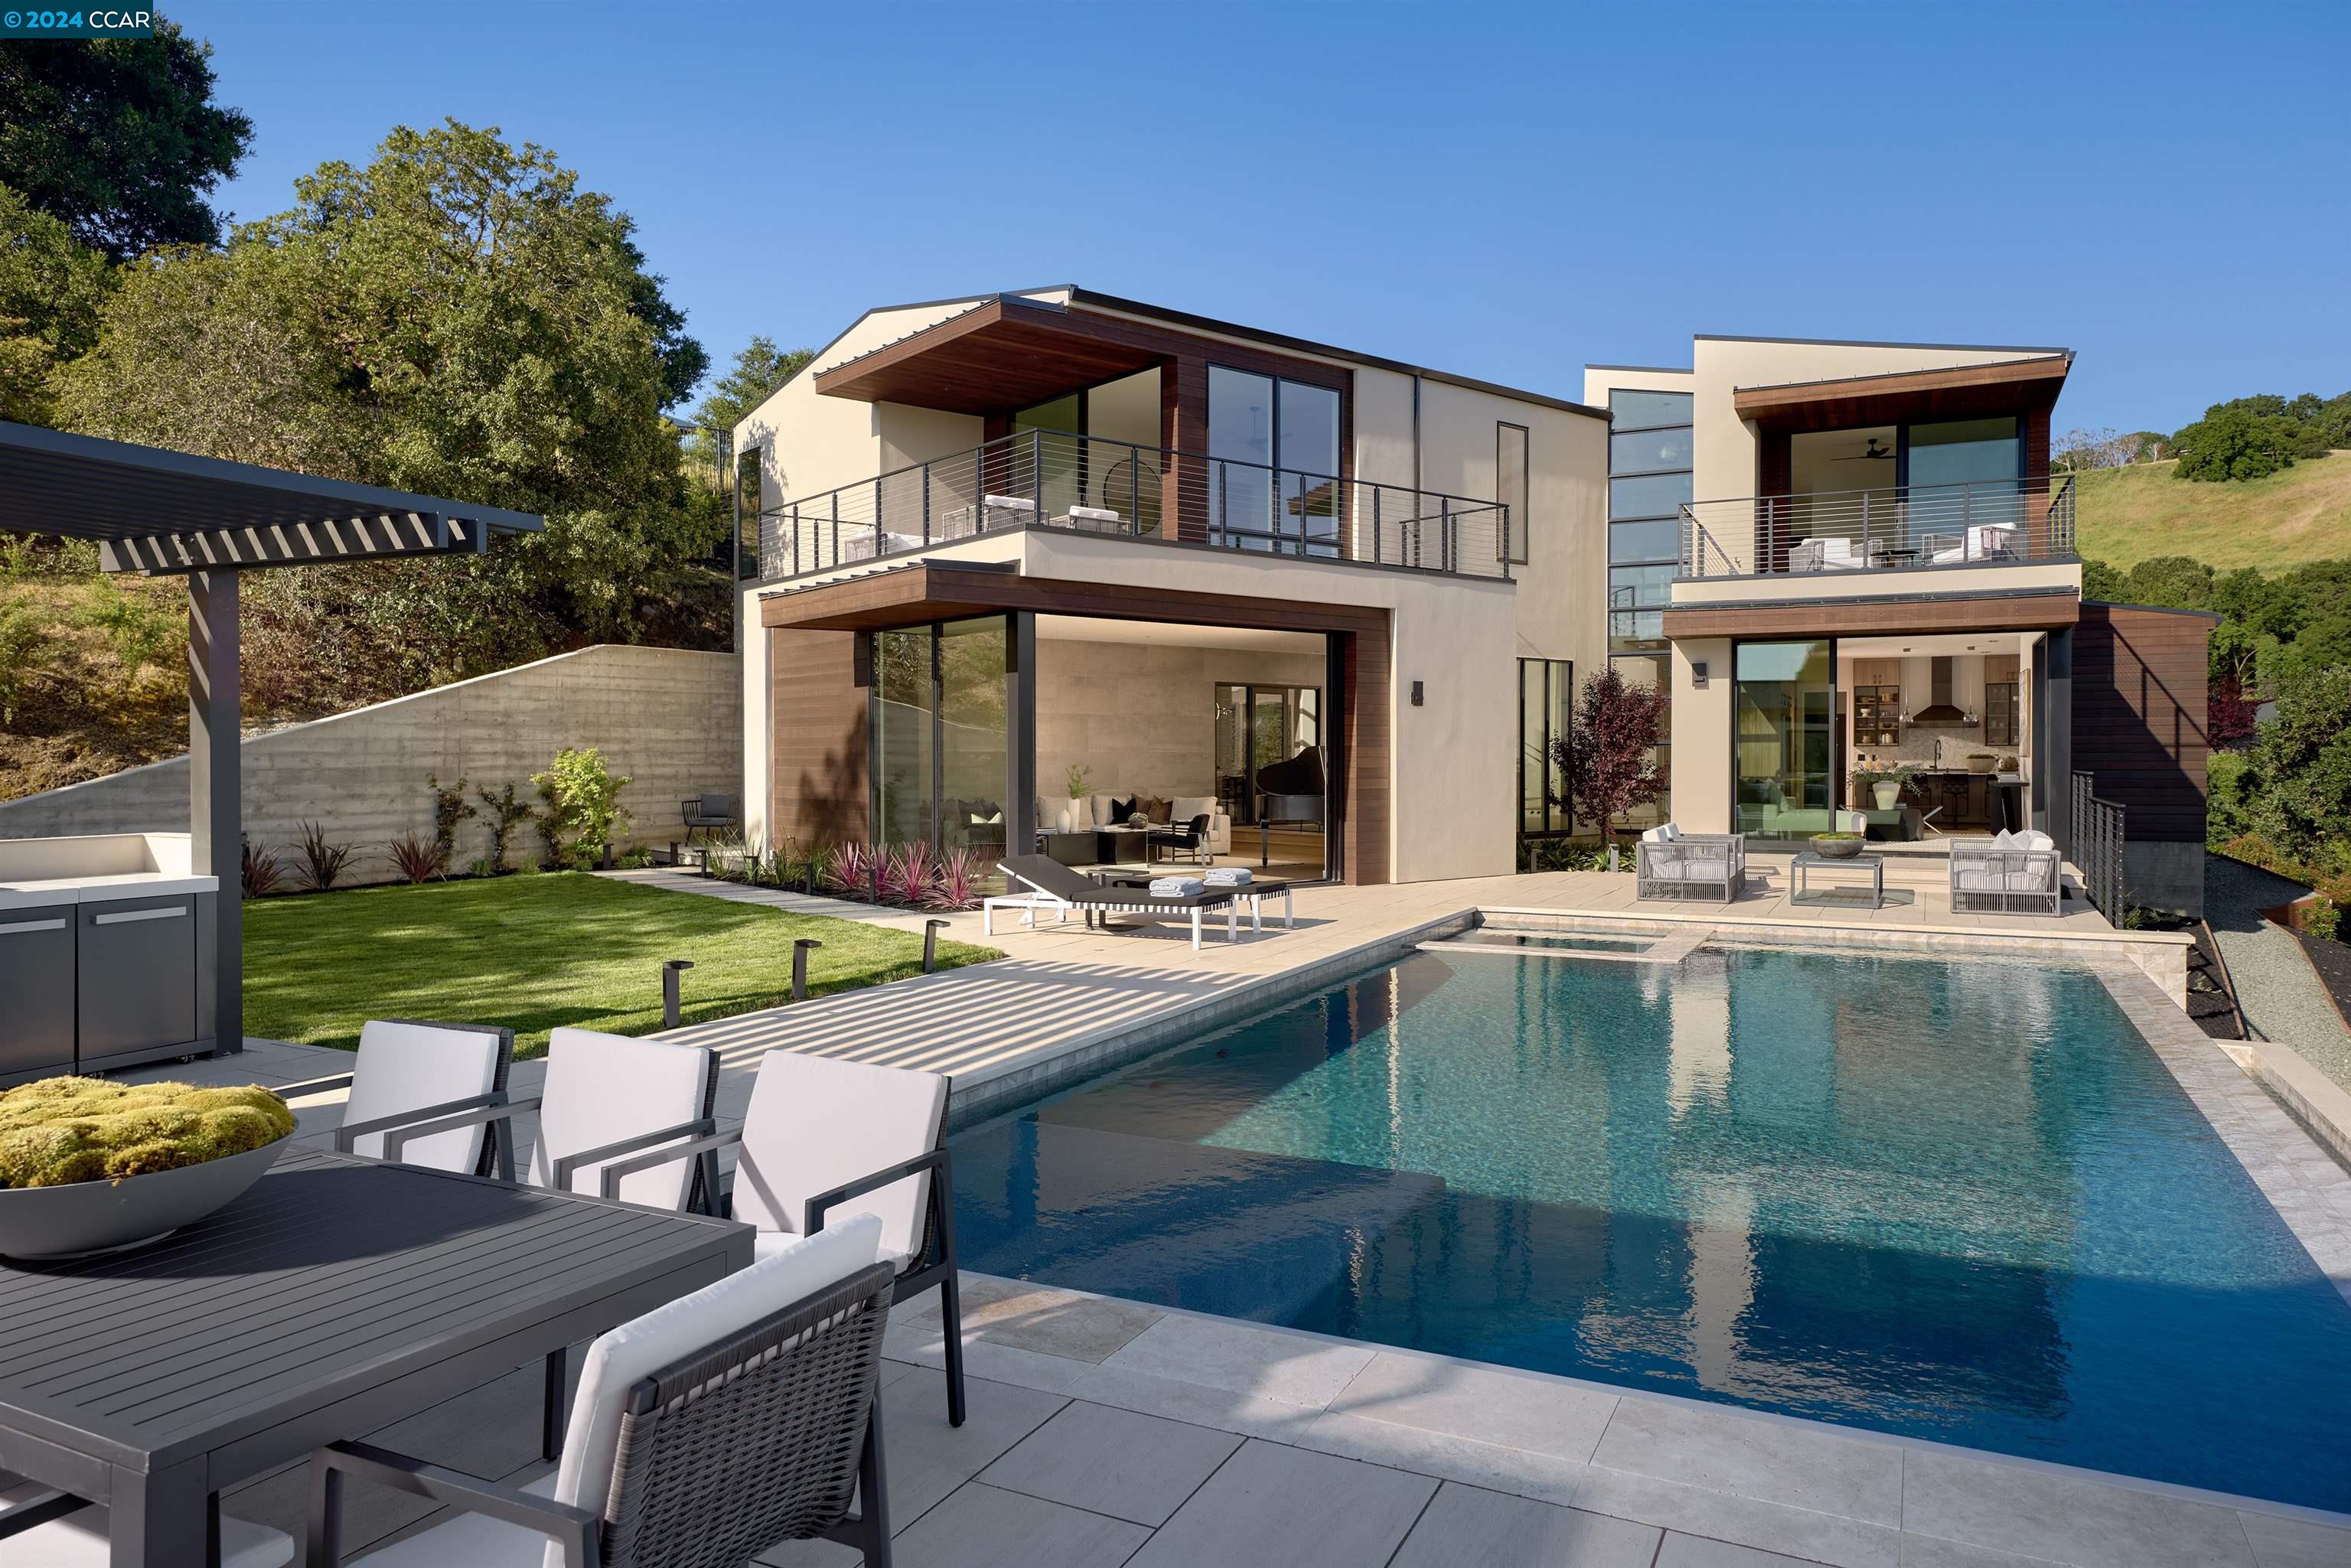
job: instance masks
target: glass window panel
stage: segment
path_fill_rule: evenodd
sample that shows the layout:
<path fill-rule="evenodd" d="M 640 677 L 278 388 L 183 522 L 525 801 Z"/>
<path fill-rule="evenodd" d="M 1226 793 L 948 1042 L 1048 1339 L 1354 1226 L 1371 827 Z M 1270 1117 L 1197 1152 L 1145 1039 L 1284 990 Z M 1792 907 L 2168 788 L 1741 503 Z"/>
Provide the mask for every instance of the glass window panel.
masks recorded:
<path fill-rule="evenodd" d="M 1734 789 L 1740 831 L 1759 837 L 1791 841 L 1832 830 L 1837 796 L 1833 643 L 1822 641 L 1741 643 L 1735 653 L 1734 727 L 1735 730 Z"/>
<path fill-rule="evenodd" d="M 1525 427 L 1507 423 L 1497 424 L 1496 500 L 1507 507 L 1510 534 L 1508 559 L 1517 563 L 1528 562 L 1528 523 L 1526 507 L 1529 484 L 1529 434 Z"/>
<path fill-rule="evenodd" d="M 1689 469 L 1693 465 L 1693 432 L 1689 427 L 1613 433 L 1610 443 L 1610 465 L 1612 475 L 1635 474 L 1665 470 Z"/>
<path fill-rule="evenodd" d="M 1339 395 L 1335 390 L 1286 380 L 1278 383 L 1280 467 L 1324 477 L 1336 476 L 1339 466 Z"/>
<path fill-rule="evenodd" d="M 1946 485 L 2014 481 L 2022 476 L 2022 443 L 2017 438 L 2017 419 L 2011 417 L 1912 424 L 1908 429 L 1908 483 L 1912 488 Z"/>
<path fill-rule="evenodd" d="M 1612 650 L 1630 644 L 1656 644 L 1662 641 L 1662 607 L 1670 601 L 1670 586 L 1678 569 L 1671 563 L 1633 567 L 1612 567 L 1609 575 L 1609 626 Z"/>
<path fill-rule="evenodd" d="M 931 630 L 926 627 L 873 632 L 872 688 L 875 822 L 877 841 L 894 843 L 932 839 L 932 754 L 934 703 Z"/>
<path fill-rule="evenodd" d="M 1611 564 L 1671 561 L 1678 559 L 1680 525 L 1678 518 L 1662 518 L 1644 521 L 1613 523 L 1609 529 Z"/>
<path fill-rule="evenodd" d="M 1681 473 L 1614 479 L 1610 480 L 1610 515 L 1612 518 L 1677 516 L 1681 506 L 1693 500 L 1692 476 Z"/>
<path fill-rule="evenodd" d="M 938 841 L 943 846 L 968 848 L 998 858 L 1005 852 L 1004 789 L 1007 779 L 1006 670 L 1006 622 L 1000 615 L 946 622 L 939 630 L 939 746 L 942 761 Z"/>
<path fill-rule="evenodd" d="M 1616 430 L 1674 424 L 1687 425 L 1693 423 L 1694 393 L 1615 389 L 1610 392 L 1609 405 Z"/>
<path fill-rule="evenodd" d="M 1273 461 L 1274 379 L 1211 365 L 1208 376 L 1208 501 L 1210 528 L 1220 542 L 1270 549 L 1273 531 L 1275 497 L 1270 470 Z"/>

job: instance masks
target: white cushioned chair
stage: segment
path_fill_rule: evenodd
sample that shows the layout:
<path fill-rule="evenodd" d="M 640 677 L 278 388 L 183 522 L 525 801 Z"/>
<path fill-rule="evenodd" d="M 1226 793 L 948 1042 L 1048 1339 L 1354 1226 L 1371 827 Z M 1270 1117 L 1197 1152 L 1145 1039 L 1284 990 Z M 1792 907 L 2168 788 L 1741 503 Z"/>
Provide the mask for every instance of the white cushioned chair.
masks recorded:
<path fill-rule="evenodd" d="M 738 1150 L 731 1188 L 713 1210 L 756 1225 L 761 1256 L 820 1229 L 835 1208 L 873 1214 L 883 1222 L 881 1250 L 897 1270 L 896 1300 L 935 1287 L 940 1291 L 950 1425 L 964 1424 L 965 1404 L 950 1166 L 944 1131 L 951 1081 L 943 1075 L 778 1050 L 763 1057 L 742 1127 L 617 1163 L 604 1171 L 606 1188 L 671 1162 L 715 1158 L 717 1149 L 732 1145 Z"/>
<path fill-rule="evenodd" d="M 1636 899 L 1679 900 L 1705 897 L 1730 904 L 1744 888 L 1744 834 L 1690 834 L 1670 821 L 1645 831 L 1635 847 Z"/>
<path fill-rule="evenodd" d="M 1954 838 L 1949 841 L 1949 898 L 1953 912 L 2060 915 L 2063 896 L 2062 857 L 2049 834 L 2034 830 L 2012 833 L 2005 831 L 1991 838 Z"/>
<path fill-rule="evenodd" d="M 339 1564 L 343 1479 L 354 1476 L 460 1510 L 459 1517 L 355 1561 L 365 1568 L 584 1568 L 609 1563 L 740 1564 L 786 1541 L 824 1538 L 860 1549 L 869 1568 L 891 1563 L 886 1480 L 882 1472 L 878 1366 L 892 1289 L 880 1218 L 861 1213 L 766 1254 L 746 1269 L 604 1333 L 589 1347 L 567 1424 L 560 1468 L 525 1489 L 490 1482 L 364 1444 L 337 1444 L 315 1453 L 311 1467 L 308 1562 L 315 1568 Z"/>
<path fill-rule="evenodd" d="M 289 1100 L 341 1088 L 349 1091 L 335 1140 L 337 1151 L 382 1158 L 385 1132 L 466 1111 L 505 1104 L 513 1055 L 513 1030 L 496 1026 L 372 1019 L 364 1023 L 352 1071 L 281 1086 L 274 1092 Z M 402 1152 L 404 1163 L 453 1172 L 514 1177 L 513 1150 L 503 1123 L 490 1121 L 411 1142 Z"/>
<path fill-rule="evenodd" d="M 716 1051 L 565 1027 L 551 1031 L 546 1076 L 539 1095 L 383 1132 L 384 1159 L 403 1160 L 408 1145 L 454 1130 L 510 1122 L 523 1112 L 538 1112 L 539 1124 L 526 1177 L 531 1186 L 677 1210 L 695 1207 L 696 1196 L 717 1191 L 716 1154 L 644 1168 L 608 1182 L 605 1169 L 624 1156 L 661 1145 L 685 1145 L 716 1131 L 714 1114 L 719 1064 Z M 565 1381 L 565 1352 L 558 1350 L 547 1357 L 547 1407 L 542 1437 L 547 1457 L 553 1458 L 559 1438 L 557 1412 Z"/>
<path fill-rule="evenodd" d="M 0 1563 L 10 1568 L 109 1568 L 111 1558 L 108 1509 L 0 1470 Z M 279 1568 L 293 1562 L 295 1541 L 279 1531 L 223 1514 L 220 1521 L 220 1568 Z"/>

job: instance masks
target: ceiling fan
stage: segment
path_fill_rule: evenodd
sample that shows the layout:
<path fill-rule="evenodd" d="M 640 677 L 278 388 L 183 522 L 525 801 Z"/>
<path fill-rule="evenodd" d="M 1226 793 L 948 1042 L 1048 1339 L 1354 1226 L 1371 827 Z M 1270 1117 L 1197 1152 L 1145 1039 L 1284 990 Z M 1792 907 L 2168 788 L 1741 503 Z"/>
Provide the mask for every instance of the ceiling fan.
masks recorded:
<path fill-rule="evenodd" d="M 1867 439 L 1866 448 L 1864 453 L 1837 458 L 1833 461 L 1861 461 L 1893 460 L 1897 455 L 1892 448 L 1883 448 L 1873 435 Z"/>

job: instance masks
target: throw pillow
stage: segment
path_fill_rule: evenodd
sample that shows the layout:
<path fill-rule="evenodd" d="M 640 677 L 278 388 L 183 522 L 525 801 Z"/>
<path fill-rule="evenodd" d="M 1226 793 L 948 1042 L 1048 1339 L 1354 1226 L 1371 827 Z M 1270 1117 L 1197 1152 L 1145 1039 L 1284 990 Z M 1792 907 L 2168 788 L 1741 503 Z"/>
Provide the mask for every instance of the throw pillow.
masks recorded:
<path fill-rule="evenodd" d="M 1121 823 L 1130 822 L 1137 814 L 1137 799 L 1130 797 L 1123 800 L 1113 799 L 1110 821 Z"/>
<path fill-rule="evenodd" d="M 1172 803 L 1168 800 L 1153 796 L 1139 799 L 1138 802 L 1144 813 L 1154 825 L 1166 825 L 1171 821 Z"/>

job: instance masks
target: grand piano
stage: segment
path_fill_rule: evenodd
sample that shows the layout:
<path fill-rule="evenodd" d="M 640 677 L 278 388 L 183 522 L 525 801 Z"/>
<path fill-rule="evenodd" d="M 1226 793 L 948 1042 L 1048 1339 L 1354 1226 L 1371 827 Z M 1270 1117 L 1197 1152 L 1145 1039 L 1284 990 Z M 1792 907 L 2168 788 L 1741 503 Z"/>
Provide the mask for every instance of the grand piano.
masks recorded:
<path fill-rule="evenodd" d="M 1310 744 L 1288 760 L 1272 763 L 1259 769 L 1254 779 L 1259 797 L 1257 815 L 1260 831 L 1260 866 L 1270 864 L 1270 829 L 1274 826 L 1323 828 L 1326 819 L 1326 782 L 1321 748 Z"/>

